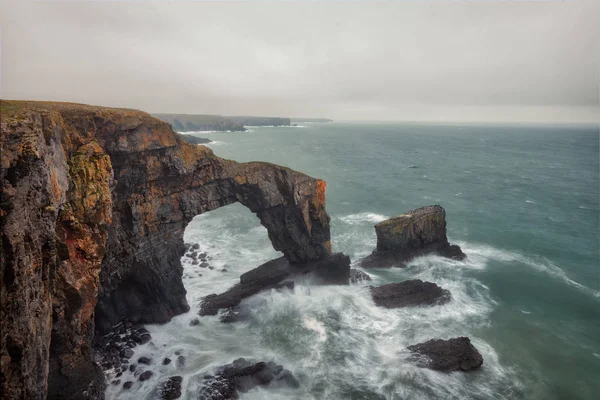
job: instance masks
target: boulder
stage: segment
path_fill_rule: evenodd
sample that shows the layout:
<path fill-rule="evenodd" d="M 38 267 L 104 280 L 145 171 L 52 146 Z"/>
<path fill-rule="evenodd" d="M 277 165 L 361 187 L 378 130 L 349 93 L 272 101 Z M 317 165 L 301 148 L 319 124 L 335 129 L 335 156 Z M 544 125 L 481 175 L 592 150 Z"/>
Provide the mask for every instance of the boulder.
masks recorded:
<path fill-rule="evenodd" d="M 466 256 L 458 246 L 449 244 L 446 234 L 446 227 L 445 210 L 439 205 L 420 207 L 419 208 L 381 222 L 375 226 L 377 238 L 377 248 L 372 254 L 362 260 L 360 265 L 365 268 L 398 266 L 402 267 L 408 261 L 414 257 L 434 252 L 442 256 L 462 261 Z"/>
<path fill-rule="evenodd" d="M 433 339 L 426 342 L 407 347 L 416 356 L 416 361 L 419 366 L 436 370 L 448 372 L 453 371 L 462 371 L 467 372 L 479 368 L 483 363 L 483 357 L 479 352 L 471 343 L 469 338 L 465 337 L 460 337 L 447 340 Z"/>
<path fill-rule="evenodd" d="M 370 287 L 371 291 L 372 297 L 376 305 L 388 308 L 398 308 L 411 306 L 428 305 L 435 305 L 447 303 L 451 298 L 450 292 L 433 283 L 420 280 L 408 280 L 402 282 L 389 284 L 377 287 Z"/>
<path fill-rule="evenodd" d="M 166 382 L 164 382 L 159 390 L 160 398 L 164 400 L 172 400 L 180 398 L 182 394 L 181 389 L 183 378 L 180 376 L 174 376 L 169 378 Z"/>

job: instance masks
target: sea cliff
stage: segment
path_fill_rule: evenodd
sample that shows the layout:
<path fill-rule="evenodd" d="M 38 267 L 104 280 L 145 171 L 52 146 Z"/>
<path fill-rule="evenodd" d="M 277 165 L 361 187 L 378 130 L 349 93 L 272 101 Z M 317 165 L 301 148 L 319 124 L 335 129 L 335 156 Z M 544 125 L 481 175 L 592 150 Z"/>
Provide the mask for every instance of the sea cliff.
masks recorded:
<path fill-rule="evenodd" d="M 92 359 L 92 341 L 95 335 L 103 334 L 122 319 L 135 323 L 162 323 L 189 309 L 182 281 L 180 258 L 184 252 L 183 233 L 187 224 L 194 216 L 234 202 L 242 203 L 258 216 L 275 248 L 283 253 L 290 264 L 301 265 L 327 259 L 331 256 L 329 218 L 325 210 L 325 182 L 284 167 L 266 163 L 239 163 L 217 157 L 206 147 L 186 143 L 168 124 L 140 111 L 63 103 L 1 101 L 0 105 L 2 159 L 1 163 L 0 222 L 2 230 L 1 270 L 0 275 L 2 332 L 1 341 L 1 392 L 12 399 L 99 399 L 103 397 L 104 376 Z"/>

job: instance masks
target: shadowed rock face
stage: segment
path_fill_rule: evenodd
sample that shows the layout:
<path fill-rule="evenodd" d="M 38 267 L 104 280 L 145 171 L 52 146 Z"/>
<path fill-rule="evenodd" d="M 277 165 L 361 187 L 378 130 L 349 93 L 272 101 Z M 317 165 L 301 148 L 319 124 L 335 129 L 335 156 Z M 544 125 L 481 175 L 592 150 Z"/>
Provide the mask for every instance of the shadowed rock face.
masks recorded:
<path fill-rule="evenodd" d="M 446 303 L 451 300 L 451 295 L 449 291 L 440 287 L 434 283 L 430 282 L 426 282 L 418 280 L 409 280 L 397 283 L 392 283 L 377 287 L 371 287 L 371 293 L 375 304 L 388 308 L 397 308 L 410 306 L 427 305 L 437 305 Z"/>
<path fill-rule="evenodd" d="M 471 343 L 469 338 L 465 337 L 460 337 L 452 339 L 446 340 L 437 339 L 433 339 L 426 342 L 407 347 L 412 352 L 423 357 L 417 358 L 417 365 L 436 370 L 449 372 L 452 371 L 470 371 L 478 368 L 483 364 L 483 360 L 482 356 L 479 352 Z"/>
<path fill-rule="evenodd" d="M 184 254 L 183 233 L 188 222 L 196 215 L 235 202 L 241 202 L 257 215 L 266 228 L 275 249 L 282 251 L 290 263 L 309 263 L 330 257 L 329 218 L 325 210 L 325 182 L 289 169 L 266 163 L 238 163 L 216 157 L 208 147 L 186 144 L 168 125 L 140 111 L 86 106 L 78 104 L 1 101 L 0 105 L 2 136 L 0 219 L 2 230 L 1 269 L 0 273 L 2 334 L 1 352 L 2 392 L 12 398 L 36 399 L 66 397 L 74 399 L 102 397 L 103 378 L 91 361 L 91 340 L 95 331 L 102 333 L 123 317 L 135 323 L 161 323 L 189 309 L 181 279 L 182 269 L 179 259 Z"/>
<path fill-rule="evenodd" d="M 446 226 L 445 211 L 439 204 L 420 208 L 386 220 L 375 226 L 377 238 L 377 248 L 372 254 L 361 261 L 361 267 L 377 267 L 404 266 L 405 262 L 417 256 L 433 252 L 449 258 L 460 260 L 465 257 L 459 246 L 449 244 L 446 234 Z"/>

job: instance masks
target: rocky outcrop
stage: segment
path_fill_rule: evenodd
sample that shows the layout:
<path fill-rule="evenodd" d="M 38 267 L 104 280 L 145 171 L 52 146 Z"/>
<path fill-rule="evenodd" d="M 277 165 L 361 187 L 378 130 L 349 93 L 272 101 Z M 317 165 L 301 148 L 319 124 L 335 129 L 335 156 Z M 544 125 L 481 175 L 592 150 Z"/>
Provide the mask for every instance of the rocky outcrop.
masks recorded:
<path fill-rule="evenodd" d="M 417 365 L 435 370 L 448 372 L 453 371 L 462 371 L 467 372 L 479 368 L 483 363 L 483 357 L 479 352 L 471 343 L 469 338 L 465 337 L 459 337 L 447 340 L 433 339 L 426 342 L 414 345 L 408 347 L 408 350 L 417 355 L 416 359 Z"/>
<path fill-rule="evenodd" d="M 153 114 L 153 116 L 172 125 L 173 130 L 178 132 L 201 131 L 246 131 L 243 123 L 234 121 L 230 118 L 217 115 L 205 115 L 183 114 Z"/>
<path fill-rule="evenodd" d="M 372 254 L 361 261 L 361 266 L 366 268 L 377 267 L 404 266 L 407 261 L 417 256 L 433 252 L 452 259 L 461 260 L 466 257 L 458 245 L 449 245 L 446 234 L 446 225 L 445 210 L 438 205 L 419 208 L 386 220 L 375 226 L 377 238 L 377 248 Z"/>
<path fill-rule="evenodd" d="M 194 216 L 234 202 L 242 203 L 258 216 L 274 246 L 293 264 L 311 263 L 330 257 L 329 218 L 325 210 L 325 182 L 289 169 L 266 163 L 238 163 L 216 157 L 209 148 L 185 143 L 167 124 L 139 111 L 60 103 L 1 101 L 0 105 L 2 158 L 1 162 L 0 223 L 2 230 L 1 270 L 0 275 L 2 335 L 1 340 L 1 391 L 14 399 L 68 398 L 101 398 L 102 375 L 92 360 L 92 338 L 95 332 L 102 334 L 122 319 L 135 323 L 161 323 L 189 309 L 185 296 L 180 259 L 184 252 L 183 231 Z"/>
<path fill-rule="evenodd" d="M 206 400 L 234 399 L 238 398 L 238 392 L 244 393 L 258 386 L 281 387 L 289 387 L 294 388 L 299 386 L 299 382 L 291 373 L 291 372 L 272 362 L 267 363 L 263 362 L 253 363 L 245 359 L 241 358 L 236 360 L 232 363 L 219 368 L 218 372 L 213 376 L 206 376 L 199 394 L 199 400 Z"/>
<path fill-rule="evenodd" d="M 193 144 L 205 144 L 213 142 L 211 140 L 207 138 L 201 137 L 191 134 L 179 134 L 182 139 L 188 143 Z"/>
<path fill-rule="evenodd" d="M 239 284 L 220 294 L 211 294 L 203 298 L 199 313 L 201 315 L 215 315 L 221 310 L 230 310 L 220 319 L 224 322 L 232 322 L 232 309 L 238 305 L 243 299 L 265 290 L 276 289 L 283 287 L 293 287 L 293 282 L 287 281 L 291 278 L 310 274 L 313 279 L 323 284 L 348 284 L 350 273 L 350 258 L 340 253 L 336 253 L 325 259 L 314 262 L 302 264 L 292 264 L 284 257 L 272 260 L 256 268 L 241 275 Z"/>
<path fill-rule="evenodd" d="M 443 289 L 434 283 L 421 281 L 423 280 L 409 280 L 397 283 L 392 283 L 377 287 L 370 287 L 372 297 L 376 305 L 388 308 L 397 308 L 410 306 L 429 305 L 438 305 L 446 303 L 451 300 L 451 293 L 447 290 Z"/>

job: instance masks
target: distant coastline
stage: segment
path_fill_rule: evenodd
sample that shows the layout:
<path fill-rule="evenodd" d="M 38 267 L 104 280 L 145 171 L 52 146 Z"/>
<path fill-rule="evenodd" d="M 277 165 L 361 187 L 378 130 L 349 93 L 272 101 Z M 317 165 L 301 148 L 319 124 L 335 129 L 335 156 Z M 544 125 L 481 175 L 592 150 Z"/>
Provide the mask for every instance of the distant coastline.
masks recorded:
<path fill-rule="evenodd" d="M 255 127 L 268 126 L 272 127 L 289 126 L 294 126 L 298 123 L 303 123 L 307 122 L 314 123 L 322 123 L 333 122 L 333 120 L 326 118 L 299 118 L 277 117 L 245 116 L 227 116 L 215 115 L 193 114 L 161 114 L 152 114 L 153 116 L 166 122 L 172 125 L 173 130 L 177 132 L 188 132 L 192 131 L 197 132 L 227 132 L 246 131 L 249 126 Z"/>

